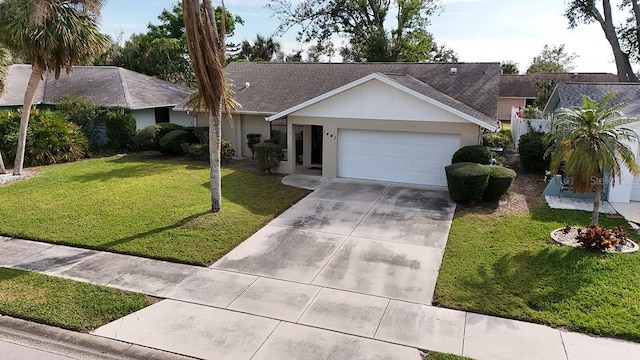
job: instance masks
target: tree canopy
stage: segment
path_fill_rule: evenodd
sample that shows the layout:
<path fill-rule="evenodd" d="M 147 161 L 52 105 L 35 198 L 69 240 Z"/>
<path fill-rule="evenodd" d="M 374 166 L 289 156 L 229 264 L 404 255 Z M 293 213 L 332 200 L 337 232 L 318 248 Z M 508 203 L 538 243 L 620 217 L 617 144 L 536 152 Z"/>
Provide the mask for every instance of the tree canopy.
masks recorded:
<path fill-rule="evenodd" d="M 433 61 L 449 61 L 458 59 L 453 51 L 435 43 L 432 35 L 425 29 L 429 24 L 429 18 L 434 15 L 439 8 L 436 0 L 378 0 L 374 1 L 352 0 L 303 0 L 299 2 L 293 2 L 289 0 L 271 0 L 267 7 L 271 9 L 281 22 L 278 31 L 283 33 L 299 25 L 298 40 L 305 43 L 315 42 L 322 48 L 335 34 L 346 38 L 347 43 L 338 50 L 346 61 L 405 61 L 410 62 Z M 391 29 L 386 28 L 393 22 L 388 16 L 391 10 L 398 10 Z"/>
<path fill-rule="evenodd" d="M 258 34 L 252 43 L 246 40 L 241 42 L 239 51 L 231 57 L 233 59 L 251 61 L 270 61 L 274 59 L 274 57 L 283 57 L 281 53 L 281 44 L 272 36 L 266 37 Z"/>
<path fill-rule="evenodd" d="M 123 47 L 118 54 L 117 48 L 108 50 L 116 53 L 110 65 L 119 66 L 151 76 L 175 83 L 181 83 L 194 86 L 195 81 L 191 66 L 187 46 L 182 5 L 180 1 L 169 10 L 165 9 L 158 17 L 160 25 L 148 24 L 146 33 L 132 35 L 130 39 L 126 41 Z M 237 24 L 242 24 L 244 20 L 226 11 L 226 32 L 231 35 Z M 222 7 L 218 6 L 214 10 L 217 23 L 221 25 Z M 100 65 L 107 65 L 109 61 L 102 61 Z"/>
<path fill-rule="evenodd" d="M 531 74 L 543 72 L 559 73 L 564 72 L 570 72 L 573 68 L 572 63 L 578 55 L 574 54 L 568 54 L 565 48 L 565 44 L 560 44 L 562 45 L 552 47 L 545 45 L 540 55 L 536 56 L 532 59 L 532 63 L 527 70 L 527 74 Z"/>
<path fill-rule="evenodd" d="M 638 82 L 638 78 L 634 73 L 630 61 L 630 57 L 636 60 L 640 60 L 640 8 L 638 0 L 623 0 L 619 7 L 622 11 L 628 11 L 629 13 L 626 23 L 622 25 L 617 24 L 614 19 L 614 14 L 610 0 L 602 0 L 599 7 L 597 0 L 572 0 L 567 2 L 567 7 L 565 14 L 569 22 L 570 28 L 576 28 L 580 22 L 586 24 L 597 22 L 601 27 L 607 40 L 611 46 L 617 69 L 618 80 L 622 82 Z"/>

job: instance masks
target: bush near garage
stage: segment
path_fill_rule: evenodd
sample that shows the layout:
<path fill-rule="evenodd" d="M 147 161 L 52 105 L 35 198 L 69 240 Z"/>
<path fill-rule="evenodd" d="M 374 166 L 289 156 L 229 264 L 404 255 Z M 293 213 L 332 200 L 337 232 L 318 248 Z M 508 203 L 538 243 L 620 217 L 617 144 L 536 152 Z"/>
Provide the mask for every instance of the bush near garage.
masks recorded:
<path fill-rule="evenodd" d="M 474 203 L 482 201 L 483 197 L 488 185 L 491 172 L 490 168 L 481 164 L 469 162 L 463 162 L 450 165 L 445 168 L 447 183 L 451 198 L 457 202 L 462 203 Z"/>
<path fill-rule="evenodd" d="M 546 170 L 548 170 L 550 165 L 550 157 L 545 158 L 544 155 L 547 148 L 545 142 L 542 140 L 545 133 L 537 131 L 532 131 L 521 136 L 519 140 L 518 151 L 523 169 L 528 172 L 535 172 L 542 173 Z"/>
<path fill-rule="evenodd" d="M 516 176 L 516 172 L 514 170 L 500 166 L 492 165 L 488 165 L 490 172 L 489 182 L 485 191 L 483 199 L 486 201 L 496 201 L 506 194 Z"/>
<path fill-rule="evenodd" d="M 115 150 L 128 150 L 133 146 L 133 142 L 137 131 L 136 121 L 135 117 L 124 108 L 120 107 L 115 107 L 107 111 L 105 118 L 106 132 L 108 140 L 108 146 Z"/>
<path fill-rule="evenodd" d="M 510 136 L 504 130 L 497 133 L 490 134 L 483 137 L 483 145 L 487 147 L 498 148 L 503 148 L 507 147 L 511 140 Z"/>
<path fill-rule="evenodd" d="M 261 143 L 254 146 L 255 155 L 255 159 L 261 167 L 261 169 L 270 174 L 276 173 L 280 164 L 282 156 L 282 146 L 275 142 L 270 142 L 266 141 Z"/>
<path fill-rule="evenodd" d="M 454 153 L 452 160 L 452 164 L 468 162 L 472 163 L 483 164 L 491 164 L 492 155 L 490 151 L 485 146 L 481 145 L 473 145 L 471 146 L 466 146 L 461 148 Z"/>
<path fill-rule="evenodd" d="M 182 128 L 181 129 L 173 130 L 169 132 L 162 136 L 159 140 L 159 150 L 162 154 L 167 155 L 179 155 L 183 154 L 182 144 L 187 143 L 192 143 L 198 141 L 194 137 L 193 133 L 186 129 Z"/>

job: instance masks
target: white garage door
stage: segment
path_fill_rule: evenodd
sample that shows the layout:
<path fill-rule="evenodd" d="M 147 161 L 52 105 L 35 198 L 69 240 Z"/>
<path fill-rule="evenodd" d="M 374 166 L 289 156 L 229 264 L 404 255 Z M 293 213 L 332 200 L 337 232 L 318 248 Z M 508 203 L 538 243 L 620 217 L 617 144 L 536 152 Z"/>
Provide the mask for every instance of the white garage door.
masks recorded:
<path fill-rule="evenodd" d="M 340 129 L 338 136 L 338 177 L 365 179 L 442 186 L 446 186 L 444 167 L 450 164 L 452 156 L 460 146 L 460 135 L 420 133 L 369 131 Z"/>

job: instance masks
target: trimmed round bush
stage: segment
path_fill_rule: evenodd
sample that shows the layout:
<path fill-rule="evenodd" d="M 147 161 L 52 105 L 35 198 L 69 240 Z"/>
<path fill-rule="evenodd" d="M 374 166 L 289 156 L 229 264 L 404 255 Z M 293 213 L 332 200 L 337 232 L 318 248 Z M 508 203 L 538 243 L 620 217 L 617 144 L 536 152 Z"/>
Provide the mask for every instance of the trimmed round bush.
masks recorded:
<path fill-rule="evenodd" d="M 134 142 L 135 146 L 138 150 L 160 150 L 160 140 L 163 136 L 172 131 L 177 130 L 183 129 L 183 127 L 179 125 L 170 123 L 160 123 L 146 127 L 138 132 L 134 138 Z"/>
<path fill-rule="evenodd" d="M 511 169 L 500 166 L 488 165 L 490 172 L 489 182 L 487 188 L 484 193 L 484 200 L 489 201 L 497 201 L 505 194 L 506 194 L 517 174 Z"/>
<path fill-rule="evenodd" d="M 169 132 L 160 138 L 159 143 L 159 151 L 165 155 L 177 155 L 182 154 L 183 149 L 182 144 L 191 142 L 191 135 L 189 131 L 182 129 L 178 129 Z"/>
<path fill-rule="evenodd" d="M 233 143 L 230 141 L 222 139 L 221 142 L 220 160 L 221 164 L 227 164 L 231 163 L 232 160 L 235 155 L 235 150 L 233 147 Z"/>
<path fill-rule="evenodd" d="M 463 162 L 450 165 L 445 168 L 446 175 L 449 192 L 452 199 L 460 203 L 473 203 L 482 201 L 484 193 L 487 188 L 491 171 L 489 167 L 481 164 L 468 162 Z"/>
<path fill-rule="evenodd" d="M 481 145 L 464 146 L 454 153 L 452 160 L 452 164 L 467 162 L 481 164 L 491 164 L 492 155 L 490 151 L 485 146 Z"/>
<path fill-rule="evenodd" d="M 525 171 L 542 173 L 550 167 L 550 158 L 543 158 L 547 148 L 545 143 L 543 140 L 544 132 L 532 131 L 521 136 L 519 140 L 518 151 L 522 166 Z"/>

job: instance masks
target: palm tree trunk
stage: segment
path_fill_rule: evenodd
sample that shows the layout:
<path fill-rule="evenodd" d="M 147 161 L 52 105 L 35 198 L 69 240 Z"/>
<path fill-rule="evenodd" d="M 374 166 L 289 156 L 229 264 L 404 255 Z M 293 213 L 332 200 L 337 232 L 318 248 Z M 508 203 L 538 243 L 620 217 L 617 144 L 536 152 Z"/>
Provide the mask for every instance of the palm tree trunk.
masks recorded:
<path fill-rule="evenodd" d="M 1 151 L 0 154 L 0 174 L 6 174 L 7 172 L 4 163 Z"/>
<path fill-rule="evenodd" d="M 602 190 L 600 186 L 596 184 L 593 210 L 591 218 L 590 225 L 597 225 L 599 221 L 599 213 L 601 202 Z"/>
<path fill-rule="evenodd" d="M 211 211 L 215 213 L 220 211 L 221 207 L 221 171 L 220 166 L 221 144 L 221 136 L 222 108 L 219 104 L 218 108 L 210 112 L 209 121 L 209 140 L 210 162 L 210 176 L 211 198 Z"/>
<path fill-rule="evenodd" d="M 27 132 L 31 109 L 36 92 L 41 81 L 44 70 L 38 65 L 32 65 L 32 71 L 25 94 L 18 137 L 18 141 L 13 173 L 15 175 L 21 175 L 23 170 L 25 151 Z"/>

